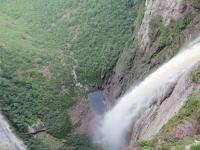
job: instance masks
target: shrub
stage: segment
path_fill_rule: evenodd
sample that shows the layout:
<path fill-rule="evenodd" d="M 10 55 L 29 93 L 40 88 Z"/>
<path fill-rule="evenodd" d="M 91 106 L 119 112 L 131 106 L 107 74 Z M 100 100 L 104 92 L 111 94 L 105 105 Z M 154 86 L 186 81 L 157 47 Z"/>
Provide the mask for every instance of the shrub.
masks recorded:
<path fill-rule="evenodd" d="M 162 17 L 160 16 L 154 16 L 151 20 L 150 24 L 152 28 L 160 28 L 161 25 L 162 27 Z"/>
<path fill-rule="evenodd" d="M 30 150 L 51 150 L 49 147 L 40 141 L 36 139 L 30 138 L 29 140 L 28 138 L 27 148 Z"/>
<path fill-rule="evenodd" d="M 49 113 L 47 118 L 48 118 L 46 122 L 47 129 L 47 133 L 48 132 L 52 135 L 58 138 L 65 138 L 67 135 L 71 130 L 72 126 L 68 115 L 66 114 L 68 113 L 56 113 L 56 110 L 55 112 L 51 112 L 51 114 Z"/>
<path fill-rule="evenodd" d="M 200 145 L 194 145 L 192 146 L 191 146 L 190 150 L 200 150 Z"/>
<path fill-rule="evenodd" d="M 76 134 L 78 135 L 73 135 L 70 137 L 68 137 L 66 144 L 67 145 L 71 146 L 75 149 L 72 150 L 95 150 L 95 147 L 94 146 L 90 146 L 92 145 L 90 140 L 88 136 L 84 134 Z"/>
<path fill-rule="evenodd" d="M 152 32 L 151 38 L 155 41 L 154 44 L 155 49 L 159 51 L 160 51 L 165 48 L 172 50 L 175 48 L 172 47 L 172 43 L 177 36 L 179 36 L 180 32 L 185 29 L 188 24 L 193 20 L 194 16 L 195 15 L 189 14 L 188 14 L 182 18 L 178 20 L 173 22 L 167 26 L 164 25 L 162 21 L 162 17 L 160 16 L 154 16 L 151 21 L 150 23 Z M 175 51 L 177 50 L 173 50 Z"/>
<path fill-rule="evenodd" d="M 193 76 L 193 78 L 196 83 L 200 83 L 200 67 L 199 65 L 195 72 Z"/>

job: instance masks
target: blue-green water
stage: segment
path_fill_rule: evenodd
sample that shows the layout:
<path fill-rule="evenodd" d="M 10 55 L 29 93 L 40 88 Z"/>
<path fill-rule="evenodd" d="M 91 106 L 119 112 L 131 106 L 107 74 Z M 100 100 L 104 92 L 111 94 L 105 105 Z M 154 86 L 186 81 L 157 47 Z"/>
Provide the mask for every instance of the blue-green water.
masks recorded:
<path fill-rule="evenodd" d="M 96 91 L 88 94 L 88 99 L 90 103 L 91 107 L 93 111 L 100 115 L 104 113 L 105 111 L 104 97 L 102 91 Z"/>

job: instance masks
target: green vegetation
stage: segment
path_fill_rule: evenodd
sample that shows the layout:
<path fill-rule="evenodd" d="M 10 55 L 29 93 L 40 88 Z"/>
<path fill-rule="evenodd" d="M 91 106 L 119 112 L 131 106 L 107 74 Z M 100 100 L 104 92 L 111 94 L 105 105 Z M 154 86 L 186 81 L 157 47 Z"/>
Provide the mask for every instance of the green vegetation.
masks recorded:
<path fill-rule="evenodd" d="M 165 49 L 166 52 L 164 53 L 167 53 L 173 56 L 177 51 L 180 47 L 180 44 L 176 43 L 176 47 L 174 47 L 173 42 L 175 42 L 174 39 L 178 37 L 180 34 L 194 18 L 194 15 L 190 14 L 187 14 L 187 15 L 180 19 L 176 21 L 171 23 L 170 25 L 166 26 L 163 24 L 162 19 L 160 16 L 154 16 L 151 21 L 152 37 L 152 38 L 154 41 L 154 46 L 153 44 L 154 49 L 159 50 L 151 57 L 156 57 L 161 50 Z"/>
<path fill-rule="evenodd" d="M 137 36 L 139 31 L 140 26 L 142 22 L 143 16 L 144 18 L 145 6 L 145 0 L 139 0 L 135 5 L 133 12 L 132 12 L 134 17 L 135 16 L 136 18 L 132 26 L 132 33 L 133 31 L 131 38 L 129 38 L 122 53 L 121 54 L 121 62 L 123 63 L 116 64 L 119 66 L 117 66 L 119 74 L 123 74 L 127 71 L 130 66 L 132 66 L 132 59 L 135 55 L 135 50 L 138 45 L 138 42 L 139 40 Z"/>
<path fill-rule="evenodd" d="M 132 58 L 134 54 L 134 49 L 137 45 L 140 39 L 134 37 L 138 32 L 144 13 L 145 0 L 140 0 L 136 2 L 133 0 L 100 0 L 35 0 L 0 0 L 0 99 L 0 107 L 3 113 L 8 119 L 18 135 L 24 140 L 29 149 L 34 150 L 48 150 L 52 148 L 41 140 L 34 138 L 28 131 L 28 127 L 36 123 L 39 118 L 45 125 L 47 133 L 65 142 L 63 149 L 67 149 L 72 146 L 75 150 L 90 150 L 95 149 L 86 135 L 72 135 L 71 132 L 73 128 L 68 113 L 69 108 L 86 92 L 75 87 L 72 72 L 74 67 L 79 81 L 84 84 L 99 86 L 105 76 L 112 68 L 115 64 L 119 56 L 120 51 L 125 47 L 128 53 L 123 53 L 125 60 L 121 67 L 121 73 L 131 65 Z M 152 24 L 156 27 L 157 33 L 154 46 L 156 49 L 163 48 L 171 49 L 172 40 L 189 24 L 193 17 L 189 15 L 166 27 L 162 23 L 162 19 L 158 16 L 152 19 Z M 185 109 L 183 116 L 190 117 L 193 113 L 193 109 Z M 148 148 L 152 143 L 141 141 L 140 146 Z M 199 106 L 199 102 L 192 100 L 187 105 L 195 105 Z M 145 65 L 142 64 L 138 67 L 146 69 Z M 194 79 L 199 83 L 199 76 Z"/>
<path fill-rule="evenodd" d="M 16 76 L 12 76 L 7 70 L 11 71 L 11 67 L 15 67 L 11 64 L 14 63 L 8 59 L 9 63 L 7 63 L 5 59 L 2 69 L 3 71 L 2 76 L 0 79 L 0 103 L 1 109 L 6 116 L 19 133 L 19 135 L 27 141 L 29 146 L 29 140 L 33 140 L 27 135 L 27 127 L 33 124 L 38 119 L 42 120 L 47 128 L 47 131 L 56 137 L 61 138 L 65 137 L 67 133 L 69 133 L 71 128 L 71 124 L 68 116 L 66 112 L 68 108 L 72 105 L 73 101 L 72 98 L 73 90 L 68 93 L 64 95 L 60 95 L 59 89 L 60 87 L 56 84 L 52 84 L 44 82 L 44 80 L 42 84 L 35 84 L 38 82 L 30 81 L 25 81 L 21 79 Z"/>
<path fill-rule="evenodd" d="M 200 83 L 200 66 L 198 66 L 198 68 L 196 70 L 194 74 L 194 78 L 193 76 L 195 82 L 198 83 Z"/>
<path fill-rule="evenodd" d="M 66 146 L 72 145 L 77 149 L 85 149 L 89 148 L 90 142 L 84 135 L 76 135 L 73 139 L 70 135 L 72 127 L 68 113 L 68 109 L 84 94 L 84 91 L 76 88 L 73 79 L 72 70 L 76 65 L 76 72 L 79 81 L 85 84 L 94 85 L 100 85 L 105 74 L 109 72 L 115 63 L 122 49 L 134 30 L 133 22 L 138 16 L 142 16 L 143 10 L 140 11 L 139 15 L 135 11 L 139 9 L 138 4 L 131 0 L 126 1 L 120 0 L 89 0 L 85 1 L 77 0 L 14 0 L 0 0 L 0 91 L 0 106 L 4 114 L 8 119 L 20 137 L 23 138 L 29 149 L 34 150 L 38 150 L 51 149 L 48 145 L 28 134 L 28 127 L 35 123 L 39 119 L 44 123 L 48 133 L 57 138 L 68 142 Z M 82 139 L 86 143 L 81 143 Z"/>
<path fill-rule="evenodd" d="M 153 144 L 154 144 L 152 140 L 139 140 L 138 142 L 137 140 L 137 144 L 142 147 L 146 147 L 153 146 Z"/>
<path fill-rule="evenodd" d="M 33 45 L 37 46 L 39 43 L 44 49 L 50 46 L 54 49 L 63 49 L 66 54 L 78 60 L 77 72 L 79 80 L 86 83 L 100 83 L 105 73 L 111 69 L 118 57 L 120 51 L 131 34 L 131 26 L 135 18 L 132 14 L 130 4 L 131 1 L 127 2 L 120 0 L 114 2 L 111 0 L 106 1 L 106 0 L 101 1 L 93 0 L 84 1 L 74 0 L 76 1 L 68 0 L 66 1 L 62 0 L 56 1 L 50 0 L 51 1 L 36 0 L 35 2 L 22 0 L 12 1 L 1 0 L 1 5 L 0 7 L 2 16 L 4 16 L 3 21 L 10 19 L 10 27 L 11 31 L 3 36 L 5 43 L 8 39 L 9 46 L 12 40 L 14 47 L 22 45 L 19 43 L 26 41 L 26 49 L 33 49 L 35 52 Z M 13 28 L 20 28 L 15 32 L 23 32 L 13 39 Z M 2 27 L 2 32 L 8 30 L 6 25 L 4 30 Z M 34 25 L 29 28 L 26 26 L 28 25 Z M 14 25 L 16 21 L 18 25 Z M 26 28 L 28 31 L 24 32 Z"/>
<path fill-rule="evenodd" d="M 193 145 L 191 148 L 191 150 L 200 150 L 200 145 Z"/>
<path fill-rule="evenodd" d="M 79 134 L 81 135 L 74 135 L 68 138 L 66 144 L 66 145 L 71 146 L 75 147 L 74 148 L 74 150 L 93 150 L 96 148 L 93 146 L 91 146 L 91 142 L 89 138 L 85 135 L 83 134 Z"/>
<path fill-rule="evenodd" d="M 32 137 L 27 137 L 27 139 L 30 138 L 28 142 L 27 143 L 28 149 L 33 150 L 51 150 L 50 146 L 49 148 L 48 145 L 45 144 L 39 140 L 31 138 Z"/>
<path fill-rule="evenodd" d="M 74 52 L 75 57 L 79 61 L 77 71 L 79 79 L 83 82 L 90 83 L 93 81 L 100 83 L 106 72 L 108 72 L 113 66 L 117 60 L 119 53 L 123 48 L 125 43 L 132 34 L 131 28 L 130 28 L 132 24 L 134 19 L 135 19 L 132 13 L 132 8 L 128 7 L 125 1 L 121 0 L 114 1 L 110 0 L 99 1 L 89 0 L 90 1 L 80 3 L 84 5 L 82 10 L 77 14 L 79 17 L 79 22 L 74 24 L 82 24 L 79 29 L 80 33 L 78 37 L 76 42 L 72 44 L 72 49 Z"/>

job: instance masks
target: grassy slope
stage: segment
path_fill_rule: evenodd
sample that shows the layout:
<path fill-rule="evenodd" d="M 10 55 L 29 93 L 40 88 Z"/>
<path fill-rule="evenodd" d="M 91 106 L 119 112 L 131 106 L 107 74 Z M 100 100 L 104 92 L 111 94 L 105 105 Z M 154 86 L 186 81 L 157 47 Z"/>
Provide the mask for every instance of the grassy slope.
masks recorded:
<path fill-rule="evenodd" d="M 89 0 L 85 1 L 79 0 L 14 0 L 0 0 L 0 89 L 0 104 L 2 110 L 21 137 L 24 139 L 29 149 L 49 149 L 48 146 L 35 139 L 33 139 L 31 135 L 27 134 L 27 126 L 32 124 L 38 119 L 42 120 L 47 128 L 47 132 L 58 138 L 65 138 L 72 128 L 67 114 L 67 110 L 76 100 L 79 95 L 78 89 L 75 88 L 72 79 L 71 73 L 73 65 L 77 65 L 78 79 L 85 83 L 100 84 L 105 73 L 111 69 L 117 59 L 118 55 L 131 33 L 131 24 L 135 16 L 131 12 L 132 1 L 125 2 L 122 0 L 111 1 L 113 0 Z M 88 143 L 87 138 L 82 136 L 78 137 L 72 137 L 70 141 L 74 140 L 79 149 L 82 145 L 79 139 L 84 139 Z M 80 149 L 88 149 L 88 145 L 86 144 Z M 74 59 L 78 60 L 78 64 Z"/>

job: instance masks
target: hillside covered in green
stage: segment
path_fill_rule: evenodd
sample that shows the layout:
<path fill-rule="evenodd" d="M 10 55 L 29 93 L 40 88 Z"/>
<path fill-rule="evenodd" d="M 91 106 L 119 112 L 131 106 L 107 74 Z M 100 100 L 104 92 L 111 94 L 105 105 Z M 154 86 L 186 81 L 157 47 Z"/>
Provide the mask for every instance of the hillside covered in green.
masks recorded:
<path fill-rule="evenodd" d="M 0 0 L 0 108 L 20 137 L 22 138 L 29 149 L 36 150 L 53 149 L 41 140 L 32 137 L 34 136 L 28 133 L 28 127 L 40 120 L 43 122 L 48 133 L 54 137 L 66 141 L 63 147 L 64 150 L 70 145 L 79 150 L 94 149 L 85 135 L 71 136 L 72 127 L 68 113 L 68 109 L 78 101 L 81 93 L 86 93 L 74 85 L 72 70 L 76 68 L 77 77 L 80 82 L 94 88 L 101 85 L 103 79 L 115 64 L 126 42 L 134 31 L 133 23 L 137 15 L 137 5 L 131 0 L 61 0 Z"/>

